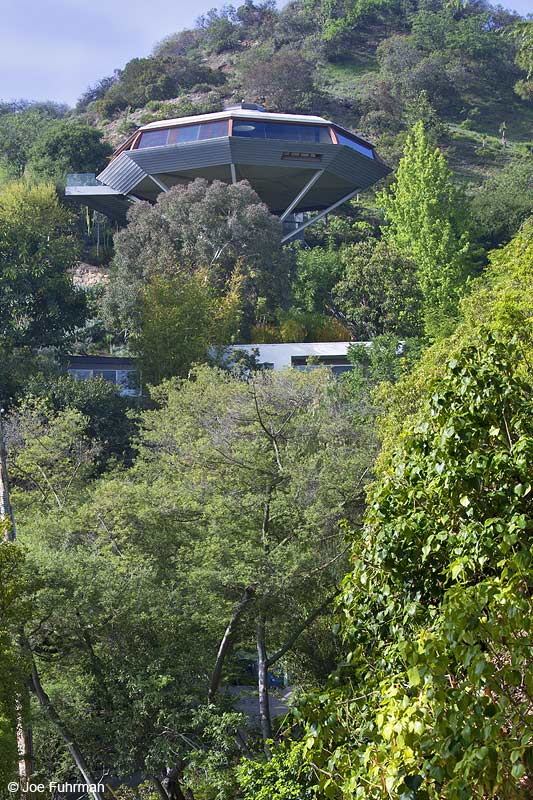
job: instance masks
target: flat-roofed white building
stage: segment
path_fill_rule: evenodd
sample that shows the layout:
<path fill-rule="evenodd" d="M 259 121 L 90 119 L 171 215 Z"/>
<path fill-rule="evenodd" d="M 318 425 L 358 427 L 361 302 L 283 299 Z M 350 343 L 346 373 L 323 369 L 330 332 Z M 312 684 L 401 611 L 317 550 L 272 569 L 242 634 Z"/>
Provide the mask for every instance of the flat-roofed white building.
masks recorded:
<path fill-rule="evenodd" d="M 265 368 L 277 370 L 289 367 L 300 369 L 308 369 L 314 366 L 329 366 L 336 375 L 350 370 L 352 366 L 347 356 L 349 347 L 357 343 L 368 347 L 369 343 L 346 342 L 297 343 L 237 344 L 227 348 L 229 352 L 244 352 L 250 355 L 255 355 L 259 364 Z"/>

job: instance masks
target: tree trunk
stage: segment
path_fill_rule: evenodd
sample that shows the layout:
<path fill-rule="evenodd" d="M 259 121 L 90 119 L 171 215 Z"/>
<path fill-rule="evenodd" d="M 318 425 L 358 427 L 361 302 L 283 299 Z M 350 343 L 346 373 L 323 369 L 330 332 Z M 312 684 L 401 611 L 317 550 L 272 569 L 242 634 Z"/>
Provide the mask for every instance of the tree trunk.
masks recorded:
<path fill-rule="evenodd" d="M 160 779 L 156 776 L 152 776 L 151 780 L 161 800 L 169 800 L 169 797 Z"/>
<path fill-rule="evenodd" d="M 0 523 L 5 523 L 0 527 L 3 541 L 14 541 L 16 537 L 16 530 L 13 510 L 10 501 L 8 475 L 3 423 L 2 415 L 3 409 L 0 409 Z"/>
<path fill-rule="evenodd" d="M 23 692 L 15 698 L 16 722 L 16 735 L 18 759 L 18 770 L 20 789 L 20 800 L 25 800 L 27 793 L 22 787 L 26 787 L 31 779 L 32 773 L 32 736 L 31 727 L 25 723 L 28 714 L 29 702 L 29 693 L 27 684 L 25 684 Z"/>
<path fill-rule="evenodd" d="M 220 685 L 225 658 L 231 650 L 236 632 L 244 611 L 253 599 L 255 591 L 255 587 L 249 585 L 245 590 L 241 599 L 234 608 L 233 614 L 230 620 L 220 643 L 214 668 L 212 673 L 208 695 L 208 702 L 212 703 Z"/>
<path fill-rule="evenodd" d="M 166 790 L 169 800 L 194 800 L 193 792 L 189 789 L 184 792 L 181 786 L 180 780 L 182 772 L 182 767 L 177 766 L 170 770 L 165 781 L 166 785 Z"/>
<path fill-rule="evenodd" d="M 32 774 L 32 742 L 31 727 L 25 723 L 29 708 L 29 695 L 28 686 L 25 682 L 24 689 L 15 698 L 16 739 L 18 758 L 18 770 L 20 789 L 20 800 L 26 800 L 27 794 L 23 787 L 27 786 Z M 4 409 L 0 409 L 0 526 L 1 538 L 3 542 L 16 541 L 16 532 L 14 512 L 10 500 L 6 452 L 2 414 Z"/>
<path fill-rule="evenodd" d="M 269 747 L 266 741 L 272 738 L 272 729 L 270 713 L 268 685 L 268 663 L 265 640 L 265 618 L 262 613 L 257 622 L 257 643 L 258 665 L 258 685 L 259 707 L 260 721 L 264 750 L 268 758 L 271 756 Z"/>
<path fill-rule="evenodd" d="M 337 588 L 335 592 L 325 599 L 323 603 L 312 612 L 294 631 L 289 638 L 281 648 L 268 658 L 267 663 L 267 667 L 269 668 L 282 658 L 293 646 L 299 637 L 320 615 L 324 613 L 327 608 L 339 595 L 339 591 Z"/>
<path fill-rule="evenodd" d="M 67 726 L 63 723 L 57 711 L 53 705 L 49 697 L 43 689 L 35 663 L 32 657 L 32 685 L 38 700 L 41 706 L 50 720 L 56 728 L 66 744 L 67 748 L 75 763 L 85 783 L 91 785 L 98 786 L 98 781 L 92 776 L 89 768 L 79 748 Z M 96 787 L 94 790 L 87 792 L 93 796 L 94 800 L 104 800 L 103 796 Z"/>

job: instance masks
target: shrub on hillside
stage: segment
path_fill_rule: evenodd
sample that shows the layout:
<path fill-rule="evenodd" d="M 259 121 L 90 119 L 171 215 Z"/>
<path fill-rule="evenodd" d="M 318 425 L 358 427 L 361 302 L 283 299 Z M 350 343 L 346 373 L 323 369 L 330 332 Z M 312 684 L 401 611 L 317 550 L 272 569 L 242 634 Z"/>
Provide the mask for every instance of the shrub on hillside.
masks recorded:
<path fill-rule="evenodd" d="M 68 172 L 92 172 L 97 173 L 103 169 L 112 150 L 109 144 L 102 140 L 102 133 L 91 126 L 74 123 L 68 120 L 56 120 L 48 124 L 34 142 L 29 154 L 29 159 L 27 168 L 31 175 L 41 180 L 50 180 L 62 182 Z"/>
<path fill-rule="evenodd" d="M 291 112 L 310 111 L 318 94 L 314 84 L 314 67 L 295 50 L 283 49 L 273 54 L 266 49 L 260 50 L 255 49 L 240 60 L 239 77 L 243 95 L 247 100 L 262 102 L 269 110 Z"/>
<path fill-rule="evenodd" d="M 200 83 L 207 83 L 211 85 L 218 85 L 224 81 L 223 76 L 198 62 L 181 56 L 163 56 L 165 57 L 135 58 L 128 62 L 120 74 L 119 79 L 98 103 L 101 114 L 110 115 L 126 107 L 139 108 L 145 106 L 149 101 L 170 99 Z"/>

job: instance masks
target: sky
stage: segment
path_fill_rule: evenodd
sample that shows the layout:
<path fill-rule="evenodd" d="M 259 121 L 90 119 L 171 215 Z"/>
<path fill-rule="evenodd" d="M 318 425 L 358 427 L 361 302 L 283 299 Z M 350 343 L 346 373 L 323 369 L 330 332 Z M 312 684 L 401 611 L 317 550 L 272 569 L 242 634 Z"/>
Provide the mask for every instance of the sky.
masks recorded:
<path fill-rule="evenodd" d="M 90 85 L 121 67 L 131 58 L 149 55 L 154 44 L 168 34 L 193 25 L 198 16 L 213 7 L 222 7 L 224 0 L 0 0 L 0 98 L 7 100 L 23 98 L 34 100 L 49 99 L 74 105 L 81 93 Z M 502 5 L 524 14 L 533 11 L 533 0 L 502 0 Z M 233 0 L 236 6 L 240 0 Z"/>

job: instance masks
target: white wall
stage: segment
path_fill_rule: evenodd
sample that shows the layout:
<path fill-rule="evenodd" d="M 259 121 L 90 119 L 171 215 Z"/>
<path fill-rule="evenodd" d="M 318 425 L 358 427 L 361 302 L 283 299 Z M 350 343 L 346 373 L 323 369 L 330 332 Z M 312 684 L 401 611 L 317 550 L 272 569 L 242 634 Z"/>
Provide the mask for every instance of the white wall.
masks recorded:
<path fill-rule="evenodd" d="M 293 357 L 308 357 L 313 356 L 326 357 L 345 357 L 350 345 L 357 344 L 354 342 L 322 342 L 318 343 L 294 343 L 272 344 L 254 344 L 232 345 L 228 350 L 238 350 L 250 353 L 258 351 L 258 362 L 274 364 L 273 368 L 277 370 L 291 366 Z M 357 343 L 366 345 L 369 343 Z"/>

